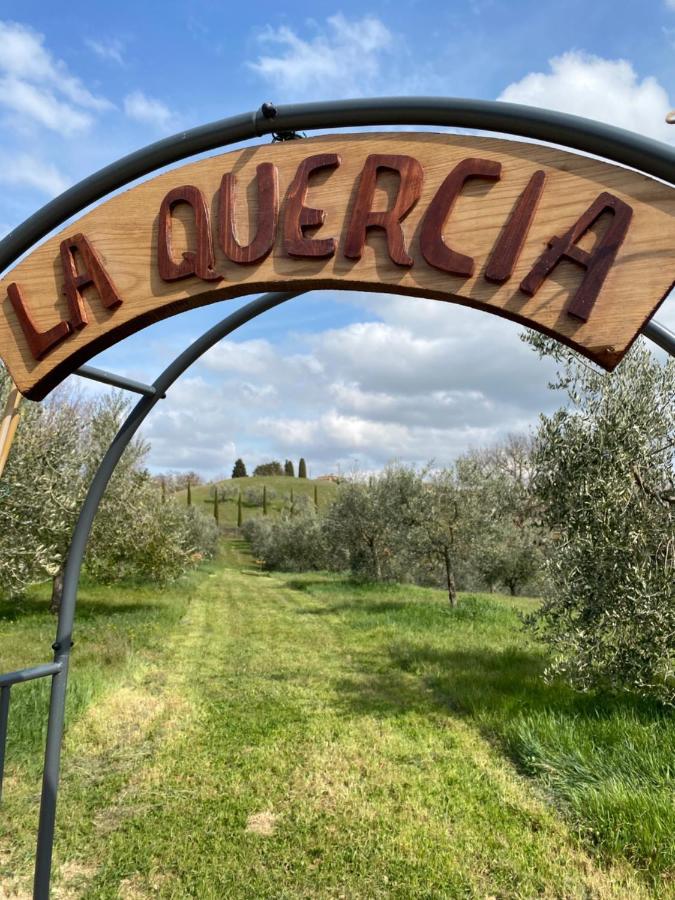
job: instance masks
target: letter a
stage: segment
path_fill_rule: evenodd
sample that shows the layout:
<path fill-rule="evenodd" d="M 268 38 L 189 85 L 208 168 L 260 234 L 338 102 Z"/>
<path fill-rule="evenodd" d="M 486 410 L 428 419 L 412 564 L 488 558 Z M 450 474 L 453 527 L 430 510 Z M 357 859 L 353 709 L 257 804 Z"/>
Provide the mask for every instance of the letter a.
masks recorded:
<path fill-rule="evenodd" d="M 585 322 L 589 317 L 607 275 L 623 242 L 632 218 L 632 208 L 614 195 L 603 191 L 572 227 L 561 237 L 554 236 L 549 242 L 549 249 L 542 254 L 520 286 L 520 290 L 533 297 L 543 282 L 564 257 L 586 269 L 586 273 L 567 310 L 569 314 Z M 591 252 L 587 252 L 576 246 L 577 241 L 592 227 L 605 212 L 612 213 L 612 221 Z"/>

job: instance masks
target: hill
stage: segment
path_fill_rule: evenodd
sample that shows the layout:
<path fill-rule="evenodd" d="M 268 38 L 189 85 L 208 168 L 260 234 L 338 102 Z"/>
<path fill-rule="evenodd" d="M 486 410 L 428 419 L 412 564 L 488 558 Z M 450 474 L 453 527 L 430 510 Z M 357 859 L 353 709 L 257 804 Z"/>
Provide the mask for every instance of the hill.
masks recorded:
<path fill-rule="evenodd" d="M 237 520 L 238 494 L 241 490 L 243 521 L 263 514 L 261 496 L 264 487 L 267 491 L 267 515 L 278 515 L 285 509 L 290 511 L 290 495 L 292 489 L 296 511 L 300 510 L 304 504 L 314 504 L 315 488 L 319 510 L 326 508 L 334 499 L 337 486 L 334 482 L 311 479 L 302 479 L 283 476 L 251 476 L 246 478 L 226 479 L 192 487 L 191 492 L 193 505 L 206 515 L 213 515 L 214 486 L 217 484 L 220 494 L 226 494 L 226 499 L 219 499 L 219 520 L 221 525 L 236 527 Z M 173 495 L 187 503 L 187 490 L 182 490 Z"/>

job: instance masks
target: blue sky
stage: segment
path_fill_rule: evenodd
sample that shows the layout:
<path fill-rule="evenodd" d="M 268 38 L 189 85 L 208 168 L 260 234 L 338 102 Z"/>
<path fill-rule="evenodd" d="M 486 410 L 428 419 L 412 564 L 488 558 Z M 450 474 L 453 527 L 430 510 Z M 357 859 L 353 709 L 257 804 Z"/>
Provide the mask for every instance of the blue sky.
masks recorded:
<path fill-rule="evenodd" d="M 23 2 L 0 5 L 0 232 L 6 232 L 61 190 L 115 159 L 166 134 L 255 107 L 266 99 L 282 102 L 393 94 L 425 94 L 498 98 L 552 107 L 611 122 L 665 141 L 675 141 L 675 130 L 663 122 L 674 101 L 675 0 L 547 3 L 476 0 L 467 3 L 393 2 L 311 4 L 311 18 L 301 4 L 190 2 Z M 470 310 L 391 296 L 321 293 L 298 299 L 245 328 L 235 339 L 216 348 L 188 373 L 147 426 L 153 469 L 195 468 L 210 476 L 227 473 L 239 454 L 251 465 L 264 459 L 306 456 L 313 474 L 353 467 L 376 468 L 391 460 L 448 462 L 462 450 L 529 427 L 556 402 L 545 387 L 551 370 L 518 341 L 518 327 Z M 155 325 L 98 357 L 98 364 L 149 381 L 187 343 L 239 301 L 198 310 Z M 669 299 L 658 318 L 675 327 L 675 305 Z"/>

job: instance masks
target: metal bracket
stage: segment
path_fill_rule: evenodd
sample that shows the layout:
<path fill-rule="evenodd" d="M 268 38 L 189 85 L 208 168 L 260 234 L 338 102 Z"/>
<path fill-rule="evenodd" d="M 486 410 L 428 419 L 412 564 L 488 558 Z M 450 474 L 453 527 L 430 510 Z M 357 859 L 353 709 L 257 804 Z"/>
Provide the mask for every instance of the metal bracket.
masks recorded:
<path fill-rule="evenodd" d="M 149 385 L 90 366 L 83 365 L 73 373 L 85 378 L 116 387 L 146 396 L 153 397 L 157 395 L 157 390 L 154 386 Z M 161 394 L 161 399 L 165 399 L 165 394 Z"/>

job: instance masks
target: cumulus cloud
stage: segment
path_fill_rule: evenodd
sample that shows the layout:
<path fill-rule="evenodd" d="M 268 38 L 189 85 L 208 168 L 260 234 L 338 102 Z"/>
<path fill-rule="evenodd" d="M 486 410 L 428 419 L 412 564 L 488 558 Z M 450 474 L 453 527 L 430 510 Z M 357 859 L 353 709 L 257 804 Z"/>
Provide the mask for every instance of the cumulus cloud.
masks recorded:
<path fill-rule="evenodd" d="M 25 120 L 34 122 L 44 127 L 67 134 L 79 133 L 87 129 L 92 121 L 92 114 L 111 108 L 112 104 L 104 98 L 92 94 L 77 77 L 71 74 L 63 61 L 54 58 L 44 45 L 44 36 L 19 23 L 8 21 L 0 21 L 0 104 Z"/>
<path fill-rule="evenodd" d="M 171 110 L 161 101 L 146 95 L 139 89 L 125 96 L 124 103 L 124 111 L 129 118 L 144 124 L 148 124 L 162 131 L 169 130 L 173 125 L 175 117 Z"/>
<path fill-rule="evenodd" d="M 56 196 L 65 190 L 69 185 L 68 179 L 52 164 L 48 163 L 29 154 L 0 156 L 0 183 L 7 185 L 32 188 L 50 197 Z"/>
<path fill-rule="evenodd" d="M 315 473 L 349 469 L 356 458 L 361 469 L 374 470 L 394 458 L 410 462 L 447 464 L 466 448 L 488 443 L 514 431 L 525 431 L 536 421 L 537 413 L 556 403 L 546 386 L 552 370 L 518 340 L 519 328 L 502 320 L 458 306 L 408 298 L 357 294 L 339 298 L 327 293 L 326 303 L 358 305 L 363 321 L 313 333 L 288 334 L 275 341 L 226 339 L 210 350 L 196 367 L 197 377 L 168 396 L 161 416 L 152 422 L 147 433 L 153 444 L 152 465 L 171 465 L 172 450 L 187 436 L 188 450 L 179 450 L 185 465 L 211 474 L 228 473 L 237 454 L 251 466 L 271 457 L 306 456 Z"/>
<path fill-rule="evenodd" d="M 625 60 L 611 60 L 575 51 L 570 51 L 549 61 L 550 71 L 529 73 L 519 81 L 511 84 L 499 95 L 501 100 L 554 109 L 602 121 L 661 140 L 671 141 L 675 136 L 673 127 L 665 124 L 665 115 L 672 108 L 666 90 L 653 76 L 640 80 L 631 63 Z"/>
<path fill-rule="evenodd" d="M 306 96 L 358 96 L 368 92 L 371 85 L 380 76 L 383 58 L 393 46 L 393 36 L 381 20 L 373 15 L 349 22 L 341 13 L 327 18 L 326 28 L 316 27 L 315 34 L 309 39 L 303 39 L 291 28 L 284 26 L 277 29 L 269 28 L 260 35 L 260 43 L 278 48 L 278 52 L 263 55 L 248 65 L 277 90 L 287 95 L 292 94 Z"/>

